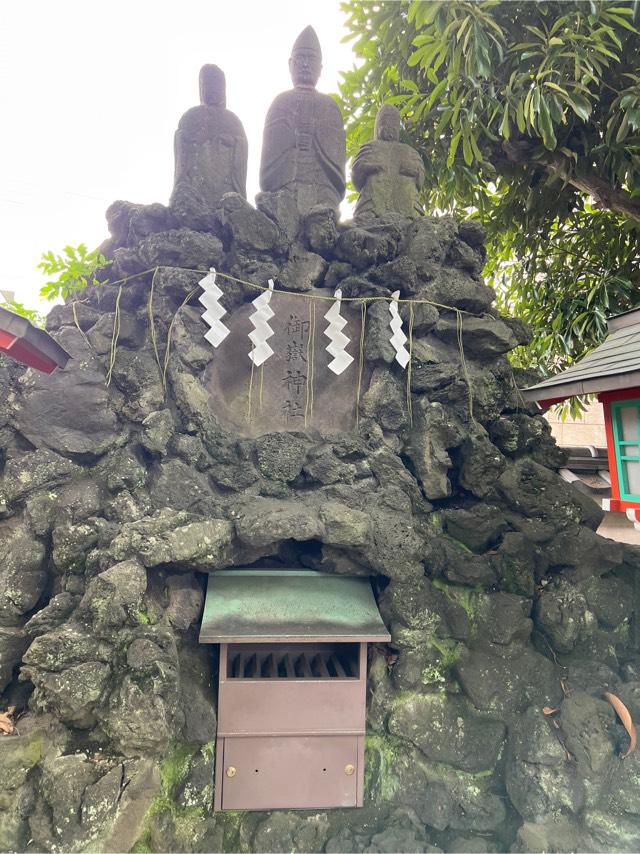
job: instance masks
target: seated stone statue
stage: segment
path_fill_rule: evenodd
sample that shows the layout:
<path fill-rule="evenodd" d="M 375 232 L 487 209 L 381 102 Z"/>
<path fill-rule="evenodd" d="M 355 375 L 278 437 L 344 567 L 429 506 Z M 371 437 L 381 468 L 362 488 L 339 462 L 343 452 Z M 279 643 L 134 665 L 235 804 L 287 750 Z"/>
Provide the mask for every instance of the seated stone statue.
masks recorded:
<path fill-rule="evenodd" d="M 210 224 L 210 218 L 225 193 L 236 192 L 246 197 L 246 183 L 248 148 L 246 135 L 242 124 L 235 114 L 226 109 L 226 90 L 224 73 L 216 65 L 204 65 L 200 72 L 200 91 L 201 105 L 188 110 L 180 120 L 175 137 L 175 177 L 170 206 L 179 219 L 193 227 L 205 227 Z"/>
<path fill-rule="evenodd" d="M 422 214 L 419 196 L 425 177 L 424 165 L 420 156 L 412 147 L 399 141 L 400 131 L 400 113 L 393 105 L 383 105 L 377 115 L 373 140 L 363 145 L 354 160 L 352 170 L 352 182 L 360 194 L 354 213 L 354 219 L 384 219 L 390 214 L 397 214 L 411 219 Z"/>
<path fill-rule="evenodd" d="M 345 134 L 341 113 L 335 102 L 327 95 L 318 93 L 315 89 L 322 68 L 320 43 L 312 27 L 307 27 L 299 36 L 294 44 L 289 66 L 294 88 L 277 96 L 269 109 L 265 123 L 260 174 L 260 188 L 266 192 L 286 191 L 294 197 L 300 214 L 304 214 L 317 205 L 337 209 L 344 195 L 346 150 Z"/>

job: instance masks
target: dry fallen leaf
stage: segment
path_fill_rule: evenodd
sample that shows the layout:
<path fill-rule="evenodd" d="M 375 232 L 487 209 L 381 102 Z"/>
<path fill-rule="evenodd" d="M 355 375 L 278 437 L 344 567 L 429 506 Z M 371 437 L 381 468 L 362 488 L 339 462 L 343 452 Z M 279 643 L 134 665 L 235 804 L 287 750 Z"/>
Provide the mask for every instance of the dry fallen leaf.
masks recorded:
<path fill-rule="evenodd" d="M 552 708 L 548 706 L 544 706 L 542 710 L 543 714 L 548 716 L 556 713 L 560 710 L 557 708 Z"/>
<path fill-rule="evenodd" d="M 630 742 L 627 752 L 621 755 L 621 758 L 624 759 L 636 750 L 637 744 L 637 731 L 630 714 L 624 703 L 614 694 L 609 692 L 605 692 L 604 697 L 613 707 L 629 736 Z"/>
<path fill-rule="evenodd" d="M 12 734 L 15 730 L 15 725 L 12 719 L 15 713 L 15 706 L 10 706 L 5 713 L 0 713 L 0 732 L 3 734 Z"/>

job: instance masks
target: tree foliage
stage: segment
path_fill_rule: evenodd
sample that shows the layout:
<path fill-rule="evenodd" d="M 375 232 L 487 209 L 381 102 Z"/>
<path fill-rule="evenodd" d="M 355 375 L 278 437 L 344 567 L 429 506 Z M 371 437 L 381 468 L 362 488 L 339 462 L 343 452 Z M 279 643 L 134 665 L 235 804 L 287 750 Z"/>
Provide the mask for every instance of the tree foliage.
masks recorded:
<path fill-rule="evenodd" d="M 62 254 L 54 254 L 51 250 L 42 254 L 41 261 L 37 266 L 45 275 L 54 277 L 46 282 L 40 291 L 40 296 L 50 301 L 54 301 L 59 298 L 66 299 L 77 294 L 90 284 L 98 285 L 99 281 L 94 274 L 99 268 L 111 263 L 97 249 L 89 251 L 84 243 L 77 246 L 65 246 Z"/>
<path fill-rule="evenodd" d="M 416 0 L 409 2 L 350 0 L 343 5 L 359 66 L 345 74 L 341 92 L 348 123 L 349 154 L 371 137 L 375 115 L 382 101 L 395 103 L 404 115 L 405 139 L 421 152 L 427 172 L 423 202 L 427 211 L 437 210 L 480 219 L 488 230 L 488 260 L 485 272 L 502 305 L 533 324 L 535 339 L 524 353 L 515 354 L 520 363 L 554 372 L 570 364 L 603 338 L 607 315 L 631 308 L 639 301 L 640 185 L 640 34 L 636 26 L 636 2 L 593 0 L 586 2 L 500 2 L 496 0 Z"/>
<path fill-rule="evenodd" d="M 40 290 L 40 297 L 52 302 L 58 299 L 64 300 L 77 295 L 89 285 L 97 285 L 101 282 L 95 275 L 98 269 L 111 264 L 97 249 L 89 251 L 84 243 L 75 247 L 66 245 L 60 255 L 49 251 L 42 253 L 40 262 L 37 266 L 46 276 L 51 277 Z M 0 306 L 24 317 L 39 326 L 44 326 L 44 317 L 35 309 L 29 308 L 14 299 L 0 299 Z"/>

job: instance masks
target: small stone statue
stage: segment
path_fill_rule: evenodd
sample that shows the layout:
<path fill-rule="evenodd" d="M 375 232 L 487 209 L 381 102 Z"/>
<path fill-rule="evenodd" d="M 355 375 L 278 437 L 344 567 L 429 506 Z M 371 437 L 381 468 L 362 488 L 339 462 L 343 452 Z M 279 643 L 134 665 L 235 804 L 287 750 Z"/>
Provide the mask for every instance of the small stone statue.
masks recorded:
<path fill-rule="evenodd" d="M 352 182 L 360 194 L 354 213 L 354 219 L 383 219 L 390 214 L 397 214 L 411 219 L 423 214 L 418 198 L 425 179 L 425 169 L 420 155 L 410 146 L 399 141 L 400 131 L 400 114 L 395 106 L 384 104 L 378 113 L 376 120 L 373 140 L 363 145 L 354 160 L 352 171 Z"/>
<path fill-rule="evenodd" d="M 219 206 L 220 200 L 225 193 L 236 192 L 246 197 L 246 183 L 248 148 L 246 135 L 242 124 L 235 114 L 226 109 L 226 89 L 224 72 L 216 65 L 204 65 L 200 72 L 200 105 L 187 111 L 180 120 L 175 137 L 175 171 L 174 188 L 169 205 L 180 219 L 190 220 L 189 225 L 207 226 L 212 212 Z"/>
<path fill-rule="evenodd" d="M 293 195 L 300 213 L 305 214 L 316 205 L 337 209 L 345 193 L 346 140 L 341 113 L 335 102 L 327 95 L 318 93 L 315 89 L 321 70 L 321 48 L 315 31 L 309 25 L 298 37 L 294 44 L 289 66 L 294 88 L 277 96 L 270 108 L 265 121 L 260 178 L 261 190 L 268 192 L 285 190 Z"/>

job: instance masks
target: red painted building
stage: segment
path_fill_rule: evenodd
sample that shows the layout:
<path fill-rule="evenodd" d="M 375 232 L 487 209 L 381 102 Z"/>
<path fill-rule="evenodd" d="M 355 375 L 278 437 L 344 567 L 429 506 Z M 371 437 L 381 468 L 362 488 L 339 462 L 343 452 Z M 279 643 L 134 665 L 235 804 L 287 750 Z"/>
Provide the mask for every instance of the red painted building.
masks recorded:
<path fill-rule="evenodd" d="M 577 395 L 596 394 L 603 407 L 607 440 L 608 463 L 611 482 L 611 497 L 602 500 L 604 510 L 623 512 L 640 528 L 640 307 L 608 319 L 608 338 L 584 358 L 561 373 L 523 391 L 526 399 L 536 401 L 543 409 Z"/>
<path fill-rule="evenodd" d="M 0 354 L 4 354 L 13 360 L 30 367 L 49 374 L 59 367 L 64 368 L 71 357 L 53 338 L 49 333 L 35 326 L 27 319 L 0 307 Z"/>

